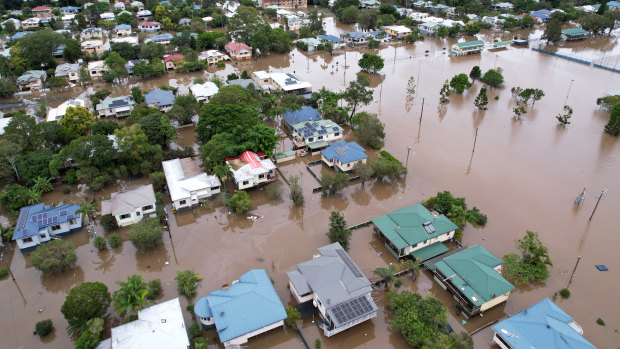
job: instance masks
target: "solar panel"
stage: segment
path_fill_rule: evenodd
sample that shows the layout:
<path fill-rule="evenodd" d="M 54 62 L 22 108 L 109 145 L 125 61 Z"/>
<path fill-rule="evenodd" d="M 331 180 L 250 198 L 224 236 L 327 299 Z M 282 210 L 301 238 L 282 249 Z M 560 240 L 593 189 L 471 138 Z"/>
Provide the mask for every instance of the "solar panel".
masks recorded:
<path fill-rule="evenodd" d="M 54 217 L 52 217 L 52 223 L 57 223 L 58 221 L 58 217 L 56 216 Z"/>
<path fill-rule="evenodd" d="M 62 212 L 61 210 L 59 214 L 62 216 L 67 215 L 68 213 L 68 211 L 67 210 L 63 210 Z"/>
<path fill-rule="evenodd" d="M 436 231 L 435 227 L 433 225 L 431 221 L 423 223 L 423 226 L 427 233 L 430 234 L 435 233 Z"/>
<path fill-rule="evenodd" d="M 364 296 L 360 296 L 347 302 L 340 304 L 332 308 L 332 312 L 336 318 L 337 322 L 341 324 L 349 322 L 365 315 L 373 311 L 374 310 L 371 304 L 368 299 Z"/>
<path fill-rule="evenodd" d="M 364 276 L 355 264 L 344 250 L 340 249 L 336 249 L 337 254 L 338 254 L 347 266 L 356 277 L 362 277 Z"/>
<path fill-rule="evenodd" d="M 67 217 L 67 219 L 72 219 L 76 217 L 72 214 L 69 214 Z"/>
<path fill-rule="evenodd" d="M 343 156 L 346 154 L 346 148 L 344 147 L 336 147 L 334 150 L 338 155 L 342 157 Z"/>
<path fill-rule="evenodd" d="M 48 216 L 48 214 L 47 213 L 43 213 L 42 216 L 43 218 L 47 218 Z"/>

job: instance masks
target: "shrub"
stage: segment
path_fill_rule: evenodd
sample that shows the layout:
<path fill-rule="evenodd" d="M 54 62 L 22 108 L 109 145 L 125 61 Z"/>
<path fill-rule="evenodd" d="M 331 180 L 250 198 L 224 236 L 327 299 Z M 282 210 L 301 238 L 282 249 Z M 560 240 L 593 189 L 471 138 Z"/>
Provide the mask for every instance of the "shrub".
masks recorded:
<path fill-rule="evenodd" d="M 108 239 L 108 244 L 109 242 L 110 247 L 115 248 L 121 245 L 122 241 L 120 236 L 117 234 L 111 234 Z"/>
<path fill-rule="evenodd" d="M 129 239 L 138 250 L 143 251 L 150 249 L 158 245 L 162 240 L 162 228 L 157 218 L 151 218 L 142 221 L 136 224 L 132 225 L 128 232 Z"/>
<path fill-rule="evenodd" d="M 200 349 L 207 348 L 208 346 L 207 341 L 202 337 L 198 337 L 193 339 L 193 344 L 194 344 L 193 348 L 196 349 Z M 220 63 L 224 63 L 222 62 L 218 62 L 218 64 Z"/>
<path fill-rule="evenodd" d="M 348 175 L 344 173 L 340 172 L 333 176 L 328 173 L 324 174 L 320 182 L 322 189 L 321 189 L 323 197 L 327 197 L 331 195 L 339 194 L 347 185 L 348 181 Z"/>
<path fill-rule="evenodd" d="M 69 187 L 63 187 L 63 194 L 65 194 L 66 195 L 71 193 L 71 188 Z"/>
<path fill-rule="evenodd" d="M 96 236 L 93 240 L 93 245 L 100 251 L 106 249 L 107 245 L 105 238 L 101 236 Z"/>
<path fill-rule="evenodd" d="M 186 307 L 186 310 L 191 314 L 193 314 L 194 310 L 194 304 L 190 304 L 192 303 L 188 304 Z"/>
<path fill-rule="evenodd" d="M 178 271 L 175 279 L 177 282 L 177 289 L 180 294 L 184 296 L 189 300 L 193 298 L 196 294 L 197 283 L 198 279 L 198 274 L 190 270 Z"/>
<path fill-rule="evenodd" d="M 299 182 L 299 178 L 298 176 L 294 176 L 289 179 L 289 181 L 290 197 L 296 206 L 303 206 L 305 201 L 302 188 Z"/>
<path fill-rule="evenodd" d="M 265 186 L 265 190 L 270 198 L 274 200 L 277 200 L 281 198 L 281 183 L 277 181 L 275 181 Z"/>
<path fill-rule="evenodd" d="M 285 320 L 285 324 L 290 327 L 293 328 L 297 328 L 297 321 L 301 320 L 301 315 L 299 311 L 295 308 L 291 306 L 290 306 L 286 308 L 287 317 Z"/>
<path fill-rule="evenodd" d="M 498 86 L 504 83 L 504 78 L 502 74 L 502 69 L 498 67 L 498 68 L 494 69 L 490 69 L 483 75 L 482 80 L 483 82 L 492 86 Z"/>
<path fill-rule="evenodd" d="M 315 338 L 315 347 L 316 349 L 320 349 L 322 345 L 322 343 L 321 339 L 317 338 L 316 340 Z"/>
<path fill-rule="evenodd" d="M 146 299 L 150 300 L 154 300 L 158 298 L 161 292 L 161 283 L 160 279 L 155 279 L 147 283 L 147 290 Z"/>
<path fill-rule="evenodd" d="M 216 66 L 218 67 L 216 68 L 221 68 L 225 67 L 225 63 L 223 61 L 219 61 L 220 62 L 217 62 Z"/>
<path fill-rule="evenodd" d="M 116 218 L 110 214 L 106 215 L 103 215 L 100 220 L 100 222 L 106 232 L 117 230 L 119 227 L 117 223 Z"/>
<path fill-rule="evenodd" d="M 381 151 L 380 156 L 374 159 L 370 164 L 373 170 L 373 177 L 374 177 L 381 181 L 387 178 L 392 179 L 396 178 L 403 174 L 407 174 L 407 170 L 402 164 L 402 163 L 386 151 Z"/>
<path fill-rule="evenodd" d="M 562 298 L 566 299 L 570 297 L 571 293 L 569 289 L 565 288 L 561 290 L 560 289 L 560 294 Z"/>
<path fill-rule="evenodd" d="M 605 323 L 603 319 L 602 318 L 598 318 L 596 321 L 597 324 L 603 326 L 605 326 Z"/>
<path fill-rule="evenodd" d="M 394 285 L 395 288 L 398 288 L 402 286 L 402 281 L 400 279 L 396 279 L 396 280 L 393 285 Z"/>
<path fill-rule="evenodd" d="M 351 234 L 351 230 L 347 229 L 347 224 L 345 220 L 344 215 L 336 211 L 332 211 L 329 220 L 329 230 L 327 234 L 329 239 L 331 243 L 338 242 L 346 250 L 348 250 L 349 242 Z"/>
<path fill-rule="evenodd" d="M 252 208 L 252 202 L 249 197 L 246 191 L 239 191 L 227 199 L 226 200 L 226 204 L 232 212 L 237 213 L 244 213 L 248 211 Z"/>
<path fill-rule="evenodd" d="M 192 338 L 193 339 L 201 336 L 201 329 L 199 325 L 196 321 L 193 321 L 189 329 L 190 338 Z"/>
<path fill-rule="evenodd" d="M 163 172 L 153 172 L 149 174 L 149 178 L 151 181 L 153 185 L 154 191 L 157 192 L 161 191 L 163 186 L 166 182 L 165 176 Z"/>
<path fill-rule="evenodd" d="M 46 319 L 48 320 L 43 320 L 36 323 L 35 328 L 36 333 L 41 337 L 44 337 L 51 333 L 51 332 L 53 328 L 53 324 L 51 319 Z"/>
<path fill-rule="evenodd" d="M 40 246 L 36 250 L 31 253 L 31 260 L 36 269 L 40 270 L 44 273 L 50 273 L 59 272 L 70 269 L 76 263 L 77 259 L 73 245 L 69 241 L 61 240 L 54 240 Z"/>
<path fill-rule="evenodd" d="M 3 279 L 8 276 L 8 272 L 7 268 L 1 268 L 0 271 L 0 279 Z"/>

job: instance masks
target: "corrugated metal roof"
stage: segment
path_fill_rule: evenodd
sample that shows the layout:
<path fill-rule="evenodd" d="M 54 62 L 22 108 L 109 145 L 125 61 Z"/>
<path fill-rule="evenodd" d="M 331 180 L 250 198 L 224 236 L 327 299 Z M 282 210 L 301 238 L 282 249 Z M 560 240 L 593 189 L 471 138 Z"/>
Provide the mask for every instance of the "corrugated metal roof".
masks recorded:
<path fill-rule="evenodd" d="M 326 159 L 331 161 L 332 159 L 337 158 L 340 162 L 344 164 L 364 159 L 368 157 L 365 153 L 365 149 L 363 148 L 355 142 L 351 142 L 347 143 L 346 141 L 343 140 L 331 143 L 329 147 L 321 151 L 321 153 Z"/>

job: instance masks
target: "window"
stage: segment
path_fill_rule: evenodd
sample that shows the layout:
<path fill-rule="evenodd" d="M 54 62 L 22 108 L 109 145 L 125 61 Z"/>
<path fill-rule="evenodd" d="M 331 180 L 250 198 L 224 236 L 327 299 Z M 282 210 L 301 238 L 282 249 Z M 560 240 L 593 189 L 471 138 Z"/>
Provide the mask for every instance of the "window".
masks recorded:
<path fill-rule="evenodd" d="M 242 182 L 242 185 L 248 185 L 249 183 L 249 181 L 246 181 Z"/>
<path fill-rule="evenodd" d="M 221 188 L 218 186 L 214 186 L 216 187 L 212 187 L 211 190 L 214 191 L 218 190 Z"/>
<path fill-rule="evenodd" d="M 351 164 L 349 163 L 348 162 L 347 167 L 351 167 Z"/>
<path fill-rule="evenodd" d="M 145 211 L 153 209 L 153 205 L 149 205 L 142 207 L 142 211 Z"/>
<path fill-rule="evenodd" d="M 319 136 L 318 139 L 318 140 L 322 140 L 323 138 L 323 136 Z"/>
<path fill-rule="evenodd" d="M 141 214 L 141 212 L 136 212 L 136 216 L 140 216 Z"/>
<path fill-rule="evenodd" d="M 335 137 L 339 136 L 341 134 L 337 132 L 337 133 L 334 134 Z"/>
<path fill-rule="evenodd" d="M 314 138 L 312 137 L 310 138 L 308 138 L 308 142 L 313 142 L 314 140 Z"/>
<path fill-rule="evenodd" d="M 120 215 L 119 218 L 119 219 L 123 220 L 124 219 L 130 218 L 131 216 L 131 214 L 122 214 L 124 215 Z"/>
<path fill-rule="evenodd" d="M 180 200 L 179 203 L 179 205 L 185 205 L 186 204 L 186 200 Z"/>
<path fill-rule="evenodd" d="M 59 225 L 55 225 L 51 227 L 52 231 L 60 230 L 61 228 L 61 226 Z"/>
<path fill-rule="evenodd" d="M 97 73 L 97 71 L 91 71 L 92 76 L 93 75 L 96 75 Z"/>
<path fill-rule="evenodd" d="M 40 233 L 39 235 L 40 239 L 45 239 L 46 238 L 46 234 L 44 233 Z"/>
<path fill-rule="evenodd" d="M 27 237 L 29 238 L 26 238 L 22 240 L 24 244 L 25 243 L 29 243 L 33 242 L 33 241 L 32 237 Z"/>
<path fill-rule="evenodd" d="M 261 174 L 257 177 L 260 179 L 264 178 L 265 175 L 263 174 Z"/>
<path fill-rule="evenodd" d="M 69 221 L 70 225 L 75 225 L 77 223 L 76 219 L 72 219 Z"/>

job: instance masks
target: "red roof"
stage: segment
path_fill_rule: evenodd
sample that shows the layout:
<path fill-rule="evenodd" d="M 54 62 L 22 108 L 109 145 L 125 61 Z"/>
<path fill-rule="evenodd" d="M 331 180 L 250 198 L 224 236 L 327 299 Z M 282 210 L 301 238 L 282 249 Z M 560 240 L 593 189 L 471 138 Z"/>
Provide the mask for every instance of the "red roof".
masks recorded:
<path fill-rule="evenodd" d="M 164 63 L 166 63 L 170 61 L 177 60 L 183 60 L 183 58 L 184 58 L 182 54 L 174 54 L 163 58 Z"/>
<path fill-rule="evenodd" d="M 259 158 L 260 159 L 262 159 L 266 157 L 266 155 L 264 152 L 260 151 L 259 151 L 255 153 L 250 151 L 247 151 L 238 156 L 228 157 L 225 158 L 226 161 L 232 161 L 230 160 L 240 159 L 245 162 L 249 162 L 244 157 L 244 155 L 247 156 L 246 153 L 252 154 L 256 154 Z"/>
<path fill-rule="evenodd" d="M 239 42 L 231 42 L 225 45 L 226 50 L 228 50 L 234 52 L 238 52 L 242 50 L 250 50 L 251 52 L 251 47 L 243 43 Z"/>
<path fill-rule="evenodd" d="M 154 21 L 150 22 L 145 22 L 140 24 L 140 26 L 153 26 L 157 25 L 161 26 L 161 23 Z"/>
<path fill-rule="evenodd" d="M 31 11 L 42 11 L 51 10 L 51 7 L 45 6 L 38 6 L 34 8 L 33 7 Z"/>

